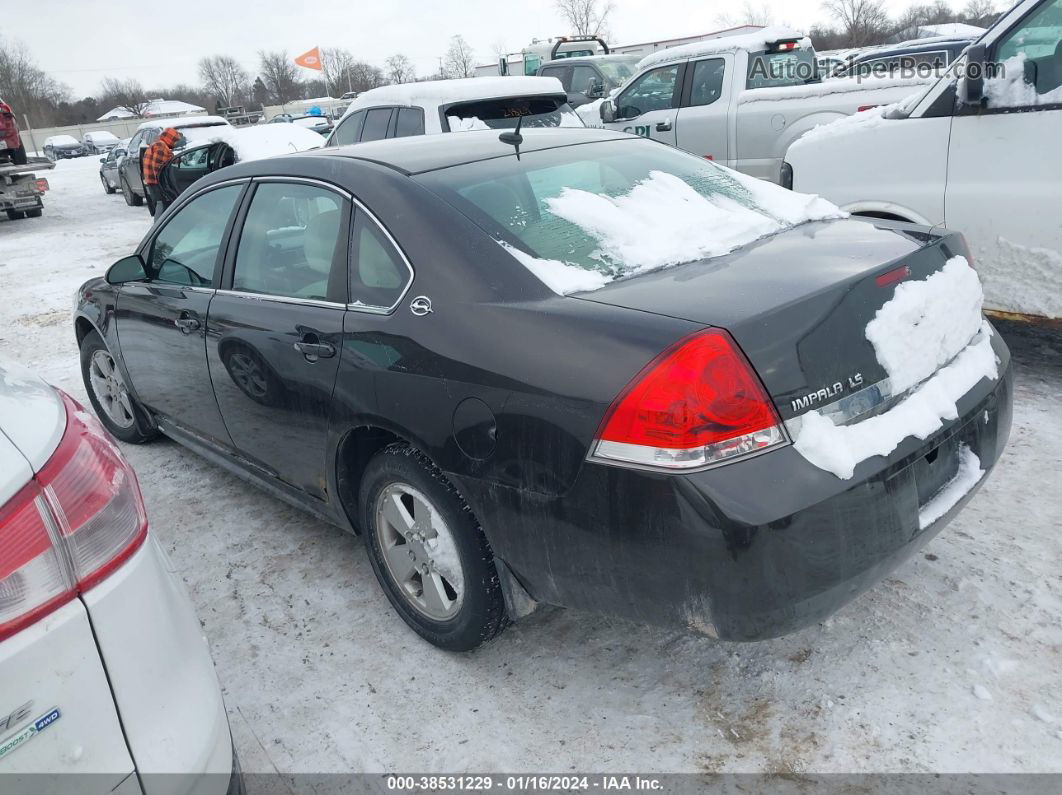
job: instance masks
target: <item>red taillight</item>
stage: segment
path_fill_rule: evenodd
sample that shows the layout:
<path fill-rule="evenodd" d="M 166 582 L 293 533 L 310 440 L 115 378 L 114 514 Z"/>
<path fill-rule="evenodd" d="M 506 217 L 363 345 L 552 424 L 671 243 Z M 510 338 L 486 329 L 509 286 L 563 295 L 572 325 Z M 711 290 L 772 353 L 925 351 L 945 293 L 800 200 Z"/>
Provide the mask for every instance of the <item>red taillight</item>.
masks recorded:
<path fill-rule="evenodd" d="M 857 112 L 863 112 L 880 106 L 872 103 L 867 105 L 857 106 Z"/>
<path fill-rule="evenodd" d="M 146 514 L 133 471 L 101 427 L 70 396 L 61 393 L 67 416 L 67 427 L 56 451 L 34 479 L 0 510 L 0 641 L 101 581 L 139 548 L 147 534 Z"/>
<path fill-rule="evenodd" d="M 909 267 L 904 265 L 880 275 L 875 278 L 875 284 L 879 287 L 886 287 L 896 283 L 910 276 L 911 272 Z"/>
<path fill-rule="evenodd" d="M 593 458 L 668 469 L 693 469 L 780 444 L 785 440 L 776 410 L 752 369 L 725 330 L 711 329 L 688 337 L 658 357 L 638 375 L 610 407 L 596 441 Z"/>

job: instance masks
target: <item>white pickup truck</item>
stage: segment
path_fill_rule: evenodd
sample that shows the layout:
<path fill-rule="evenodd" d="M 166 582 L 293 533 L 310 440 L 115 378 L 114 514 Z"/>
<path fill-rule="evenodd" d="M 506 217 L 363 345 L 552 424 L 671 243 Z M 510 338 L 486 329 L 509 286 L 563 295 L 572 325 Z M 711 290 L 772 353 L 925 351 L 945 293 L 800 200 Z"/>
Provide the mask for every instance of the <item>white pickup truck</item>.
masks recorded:
<path fill-rule="evenodd" d="M 816 54 L 809 40 L 797 31 L 771 26 L 749 34 L 717 38 L 657 51 L 639 61 L 635 75 L 608 99 L 579 109 L 585 123 L 594 124 L 587 116 L 597 111 L 602 126 L 657 139 L 756 177 L 787 185 L 782 167 L 785 153 L 794 141 L 814 127 L 870 107 L 897 102 L 931 81 L 932 77 L 852 78 L 822 81 L 816 64 Z"/>
<path fill-rule="evenodd" d="M 795 190 L 824 196 L 854 214 L 943 226 L 965 234 L 984 288 L 986 310 L 1056 320 L 1062 317 L 1062 124 L 1062 0 L 1023 0 L 1001 17 L 935 84 L 899 106 L 867 112 L 820 128 L 792 147 L 787 155 Z"/>

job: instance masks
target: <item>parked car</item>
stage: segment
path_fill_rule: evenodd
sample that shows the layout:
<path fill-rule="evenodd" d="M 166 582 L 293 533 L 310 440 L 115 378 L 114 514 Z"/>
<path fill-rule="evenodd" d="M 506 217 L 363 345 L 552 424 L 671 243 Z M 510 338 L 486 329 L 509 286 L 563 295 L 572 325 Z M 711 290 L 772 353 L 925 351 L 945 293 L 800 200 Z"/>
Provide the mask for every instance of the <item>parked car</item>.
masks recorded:
<path fill-rule="evenodd" d="M 142 206 L 146 197 L 146 191 L 144 187 L 142 163 L 143 153 L 159 136 L 164 129 L 171 127 L 180 131 L 205 128 L 220 128 L 233 129 L 228 121 L 219 116 L 189 116 L 166 119 L 154 119 L 142 123 L 130 139 L 126 154 L 118 163 L 119 184 L 126 202 L 129 206 Z"/>
<path fill-rule="evenodd" d="M 12 107 L 0 98 L 0 162 L 7 161 L 15 165 L 24 165 L 28 162 L 25 147 L 20 136 L 18 124 Z"/>
<path fill-rule="evenodd" d="M 973 42 L 971 38 L 933 37 L 864 50 L 833 71 L 834 77 L 898 77 L 923 75 L 937 77 Z"/>
<path fill-rule="evenodd" d="M 840 80 L 821 81 L 814 48 L 800 32 L 771 26 L 748 34 L 717 38 L 657 51 L 645 57 L 638 65 L 638 72 L 617 94 L 601 102 L 598 111 L 602 124 L 608 128 L 650 137 L 771 182 L 783 183 L 786 177 L 782 170 L 784 156 L 790 145 L 810 129 L 831 120 L 854 114 L 858 109 L 900 101 L 931 78 Z"/>
<path fill-rule="evenodd" d="M 789 151 L 787 158 L 796 189 L 825 196 L 852 213 L 942 226 L 967 234 L 990 310 L 1035 317 L 1062 318 L 1062 192 L 1062 153 L 1056 143 L 1062 139 L 1062 0 L 1025 0 L 1001 17 L 948 74 L 898 108 L 872 110 L 848 120 L 820 128 Z M 964 77 L 967 63 L 998 69 L 987 79 L 971 80 Z"/>
<path fill-rule="evenodd" d="M 59 135 L 46 138 L 43 145 L 43 155 L 53 161 L 70 158 L 77 158 L 83 156 L 85 152 L 83 145 L 70 135 Z"/>
<path fill-rule="evenodd" d="M 305 115 L 301 116 L 295 116 L 291 119 L 291 123 L 297 126 L 312 130 L 324 136 L 328 135 L 334 127 L 332 120 L 328 117 L 323 115 Z"/>
<path fill-rule="evenodd" d="M 135 474 L 105 430 L 75 400 L 30 375 L 0 363 L 0 562 L 0 674 L 3 680 L 0 726 L 0 771 L 6 792 L 25 793 L 71 788 L 79 793 L 142 792 L 174 791 L 233 795 L 243 790 L 218 680 L 199 624 L 184 588 L 149 528 Z M 85 348 L 86 380 L 114 384 L 113 360 L 98 339 Z M 102 409 L 121 417 L 122 396 L 101 386 L 96 391 L 107 396 Z"/>
<path fill-rule="evenodd" d="M 356 91 L 348 91 L 341 95 L 340 99 L 345 100 L 352 100 L 358 97 L 360 92 Z"/>
<path fill-rule="evenodd" d="M 553 78 L 515 76 L 433 81 L 386 86 L 361 93 L 349 106 L 343 118 L 327 141 L 326 146 L 339 146 L 382 139 L 480 129 L 514 128 L 519 118 L 523 127 L 583 126 L 582 122 L 567 103 L 567 96 L 560 82 Z"/>
<path fill-rule="evenodd" d="M 82 143 L 85 150 L 86 154 L 104 154 L 110 151 L 118 145 L 119 139 L 114 135 L 107 131 L 95 131 L 85 133 L 82 139 Z"/>
<path fill-rule="evenodd" d="M 574 108 L 597 99 L 605 97 L 621 86 L 635 73 L 635 69 L 642 56 L 638 55 L 603 55 L 572 58 L 565 58 L 548 62 L 539 68 L 538 75 L 558 78 L 567 93 L 568 104 Z"/>
<path fill-rule="evenodd" d="M 108 151 L 106 155 L 100 159 L 100 179 L 106 194 L 115 194 L 120 187 L 118 172 L 118 164 L 120 159 L 125 156 L 127 147 L 130 139 L 120 140 Z"/>
<path fill-rule="evenodd" d="M 268 123 L 290 123 L 294 118 L 294 114 L 285 113 L 277 114 L 270 119 Z"/>
<path fill-rule="evenodd" d="M 368 143 L 237 164 L 203 179 L 181 197 L 132 254 L 80 287 L 74 328 L 85 357 L 105 346 L 115 363 L 122 415 L 101 410 L 116 388 L 89 381 L 102 422 L 124 442 L 146 442 L 161 433 L 346 530 L 364 533 L 373 568 L 395 610 L 419 635 L 444 648 L 469 650 L 542 602 L 681 626 L 723 639 L 750 640 L 775 636 L 823 619 L 923 546 L 968 500 L 1002 452 L 1011 422 L 1009 350 L 979 314 L 979 287 L 958 234 L 845 216 L 824 200 L 792 193 L 677 150 L 625 134 L 580 128 L 489 131 Z M 931 303 L 937 312 L 926 317 L 907 309 L 910 301 Z"/>
<path fill-rule="evenodd" d="M 204 128 L 186 131 L 185 146 L 174 153 L 174 157 L 160 171 L 159 188 L 167 204 L 172 204 L 180 194 L 205 175 L 237 163 L 276 155 L 289 154 L 321 147 L 324 142 L 319 134 L 298 125 L 288 125 L 281 128 L 265 125 L 257 127 L 244 127 L 227 130 L 219 128 Z"/>

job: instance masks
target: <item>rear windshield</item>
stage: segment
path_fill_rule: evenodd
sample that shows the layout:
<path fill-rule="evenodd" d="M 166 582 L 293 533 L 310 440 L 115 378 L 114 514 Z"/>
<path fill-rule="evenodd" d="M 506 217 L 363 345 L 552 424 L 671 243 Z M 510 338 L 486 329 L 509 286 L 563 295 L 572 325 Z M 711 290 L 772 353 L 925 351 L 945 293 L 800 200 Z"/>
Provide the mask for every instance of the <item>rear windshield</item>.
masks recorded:
<path fill-rule="evenodd" d="M 813 49 L 798 49 L 772 53 L 763 52 L 750 54 L 746 88 L 751 89 L 803 85 L 821 80 Z"/>
<path fill-rule="evenodd" d="M 547 127 L 584 126 L 564 98 L 549 96 L 523 96 L 508 98 L 481 100 L 453 105 L 446 109 L 445 114 L 450 132 L 472 130 L 514 128 L 519 119 L 523 118 L 522 127 Z"/>
<path fill-rule="evenodd" d="M 542 150 L 451 167 L 421 175 L 419 179 L 502 243 L 531 256 L 597 272 L 610 279 L 629 274 L 718 255 L 789 225 L 837 213 L 836 207 L 816 197 L 804 196 L 732 171 L 659 143 L 632 138 Z"/>

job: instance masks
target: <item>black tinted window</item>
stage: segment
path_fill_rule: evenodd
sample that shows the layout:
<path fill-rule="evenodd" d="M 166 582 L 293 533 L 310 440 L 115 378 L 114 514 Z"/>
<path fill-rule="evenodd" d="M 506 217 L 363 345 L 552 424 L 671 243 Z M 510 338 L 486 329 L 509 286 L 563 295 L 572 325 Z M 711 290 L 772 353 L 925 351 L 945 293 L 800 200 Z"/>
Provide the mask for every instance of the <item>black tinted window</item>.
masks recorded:
<path fill-rule="evenodd" d="M 153 242 L 149 262 L 149 271 L 154 281 L 183 285 L 207 287 L 214 286 L 215 265 L 229 218 L 243 189 L 241 185 L 233 185 L 208 192 L 194 199 L 170 218 Z"/>
<path fill-rule="evenodd" d="M 366 114 L 363 131 L 360 140 L 363 141 L 370 141 L 382 139 L 386 137 L 387 129 L 389 123 L 391 112 L 391 108 L 381 108 L 379 109 L 369 110 Z"/>
<path fill-rule="evenodd" d="M 394 137 L 404 137 L 424 134 L 424 122 L 423 111 L 419 108 L 399 108 Z"/>
<path fill-rule="evenodd" d="M 543 127 L 584 126 L 567 102 L 567 97 L 540 96 L 529 96 L 471 102 L 451 106 L 445 111 L 450 132 L 466 130 L 514 128 L 519 119 L 523 118 L 522 127 Z"/>
<path fill-rule="evenodd" d="M 541 76 L 548 77 L 553 77 L 560 80 L 565 90 L 570 90 L 570 80 L 565 80 L 569 75 L 567 67 L 560 66 L 558 67 L 552 67 L 542 68 L 540 72 Z"/>
<path fill-rule="evenodd" d="M 690 102 L 690 106 L 702 106 L 711 104 L 718 100 L 722 93 L 725 62 L 723 59 L 711 59 L 697 62 L 693 69 Z"/>
<path fill-rule="evenodd" d="M 365 119 L 365 111 L 360 111 L 353 114 L 342 121 L 331 138 L 328 143 L 329 146 L 342 146 L 352 144 L 357 142 Z"/>

